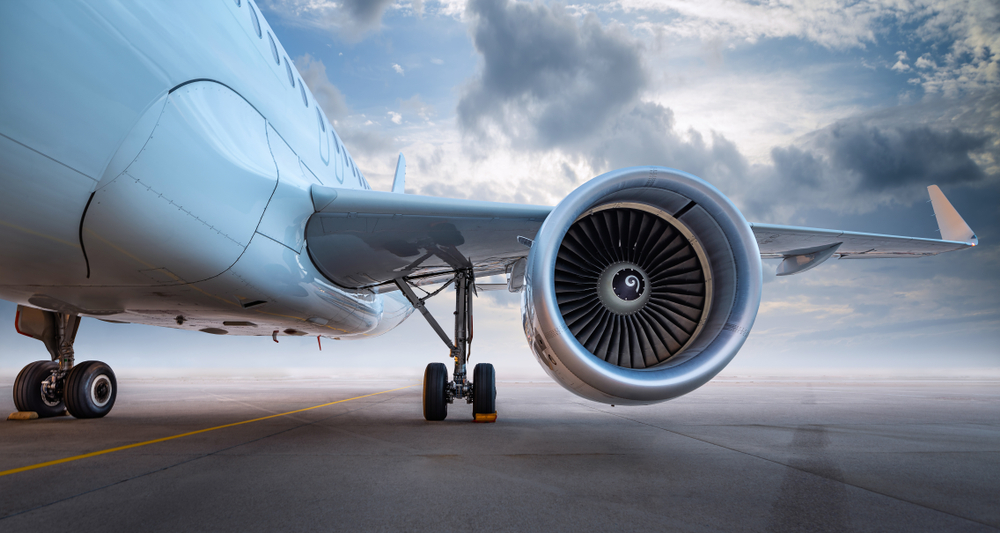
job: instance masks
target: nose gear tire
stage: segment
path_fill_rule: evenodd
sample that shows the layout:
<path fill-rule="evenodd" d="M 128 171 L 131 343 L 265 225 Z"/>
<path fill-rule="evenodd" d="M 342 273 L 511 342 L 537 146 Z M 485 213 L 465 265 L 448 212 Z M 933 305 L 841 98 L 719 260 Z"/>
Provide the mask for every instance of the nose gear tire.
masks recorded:
<path fill-rule="evenodd" d="M 25 366 L 18 375 L 15 381 L 13 389 L 13 396 L 15 407 L 20 411 L 36 412 L 39 418 L 49 417 L 62 415 L 65 410 L 62 400 L 57 398 L 46 397 L 41 385 L 59 367 L 58 363 L 51 361 L 36 361 Z"/>
<path fill-rule="evenodd" d="M 115 402 L 117 393 L 117 381 L 114 373 L 108 365 L 99 361 L 86 361 L 74 366 L 67 374 L 64 391 L 64 398 L 67 411 L 76 418 L 97 418 L 105 416 L 112 408 Z"/>
<path fill-rule="evenodd" d="M 447 367 L 442 363 L 431 363 L 426 368 L 424 376 L 423 391 L 423 410 L 425 419 L 429 421 L 440 421 L 445 419 L 447 415 L 447 406 L 446 391 L 448 376 Z"/>

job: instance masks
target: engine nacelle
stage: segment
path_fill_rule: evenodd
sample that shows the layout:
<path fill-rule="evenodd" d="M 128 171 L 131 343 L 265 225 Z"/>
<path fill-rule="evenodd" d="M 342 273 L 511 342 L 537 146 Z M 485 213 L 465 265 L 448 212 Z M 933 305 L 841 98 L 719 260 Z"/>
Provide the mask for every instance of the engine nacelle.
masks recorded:
<path fill-rule="evenodd" d="M 541 226 L 528 257 L 522 304 L 522 320 L 531 349 L 549 375 L 572 392 L 591 400 L 611 404 L 649 404 L 675 398 L 702 386 L 723 369 L 743 345 L 759 309 L 762 281 L 760 253 L 749 224 L 732 202 L 714 187 L 693 175 L 662 167 L 634 167 L 609 172 L 584 184 L 557 205 Z"/>

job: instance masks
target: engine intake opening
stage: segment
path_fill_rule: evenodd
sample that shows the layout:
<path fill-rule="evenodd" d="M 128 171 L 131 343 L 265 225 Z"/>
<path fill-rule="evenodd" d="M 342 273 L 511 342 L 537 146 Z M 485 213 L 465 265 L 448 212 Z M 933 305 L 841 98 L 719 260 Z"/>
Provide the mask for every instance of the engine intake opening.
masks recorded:
<path fill-rule="evenodd" d="M 712 287 L 710 267 L 702 246 L 692 233 L 683 223 L 660 209 L 645 204 L 618 202 L 589 210 L 575 221 L 564 236 L 557 255 L 555 267 L 555 293 L 561 315 L 572 334 L 594 356 L 619 367 L 639 369 L 655 366 L 682 352 L 697 336 L 709 315 Z"/>
<path fill-rule="evenodd" d="M 682 396 L 705 384 L 730 362 L 745 342 L 759 307 L 762 282 L 759 247 L 749 224 L 729 198 L 703 180 L 675 169 L 650 166 L 614 170 L 586 182 L 555 206 L 537 232 L 526 263 L 521 319 L 530 348 L 546 372 L 555 380 L 580 397 L 609 404 L 638 405 L 655 403 Z"/>

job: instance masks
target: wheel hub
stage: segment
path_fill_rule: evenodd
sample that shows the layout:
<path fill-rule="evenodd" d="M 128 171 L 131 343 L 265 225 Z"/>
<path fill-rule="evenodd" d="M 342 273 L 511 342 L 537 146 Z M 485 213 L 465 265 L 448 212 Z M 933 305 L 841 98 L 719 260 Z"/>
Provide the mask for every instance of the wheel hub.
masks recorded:
<path fill-rule="evenodd" d="M 58 382 L 56 375 L 54 374 L 42 382 L 40 389 L 41 398 L 44 404 L 50 407 L 58 407 L 62 402 L 62 398 L 61 387 Z"/>
<path fill-rule="evenodd" d="M 102 407 L 107 404 L 110 398 L 112 390 L 112 386 L 110 380 L 107 376 L 102 374 L 96 377 L 91 384 L 90 391 L 92 402 L 98 407 Z"/>

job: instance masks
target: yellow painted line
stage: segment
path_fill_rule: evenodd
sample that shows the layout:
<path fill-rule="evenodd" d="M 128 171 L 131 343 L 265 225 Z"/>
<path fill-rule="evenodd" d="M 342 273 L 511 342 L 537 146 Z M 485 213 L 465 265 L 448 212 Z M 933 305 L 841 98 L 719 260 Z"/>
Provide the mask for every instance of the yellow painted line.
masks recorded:
<path fill-rule="evenodd" d="M 102 455 L 176 439 L 217 430 L 294 414 L 346 402 L 410 388 L 415 385 L 407 386 L 336 401 L 296 410 L 218 426 L 151 440 L 83 454 L 8 470 L 0 471 L 0 477 L 18 473 Z"/>

